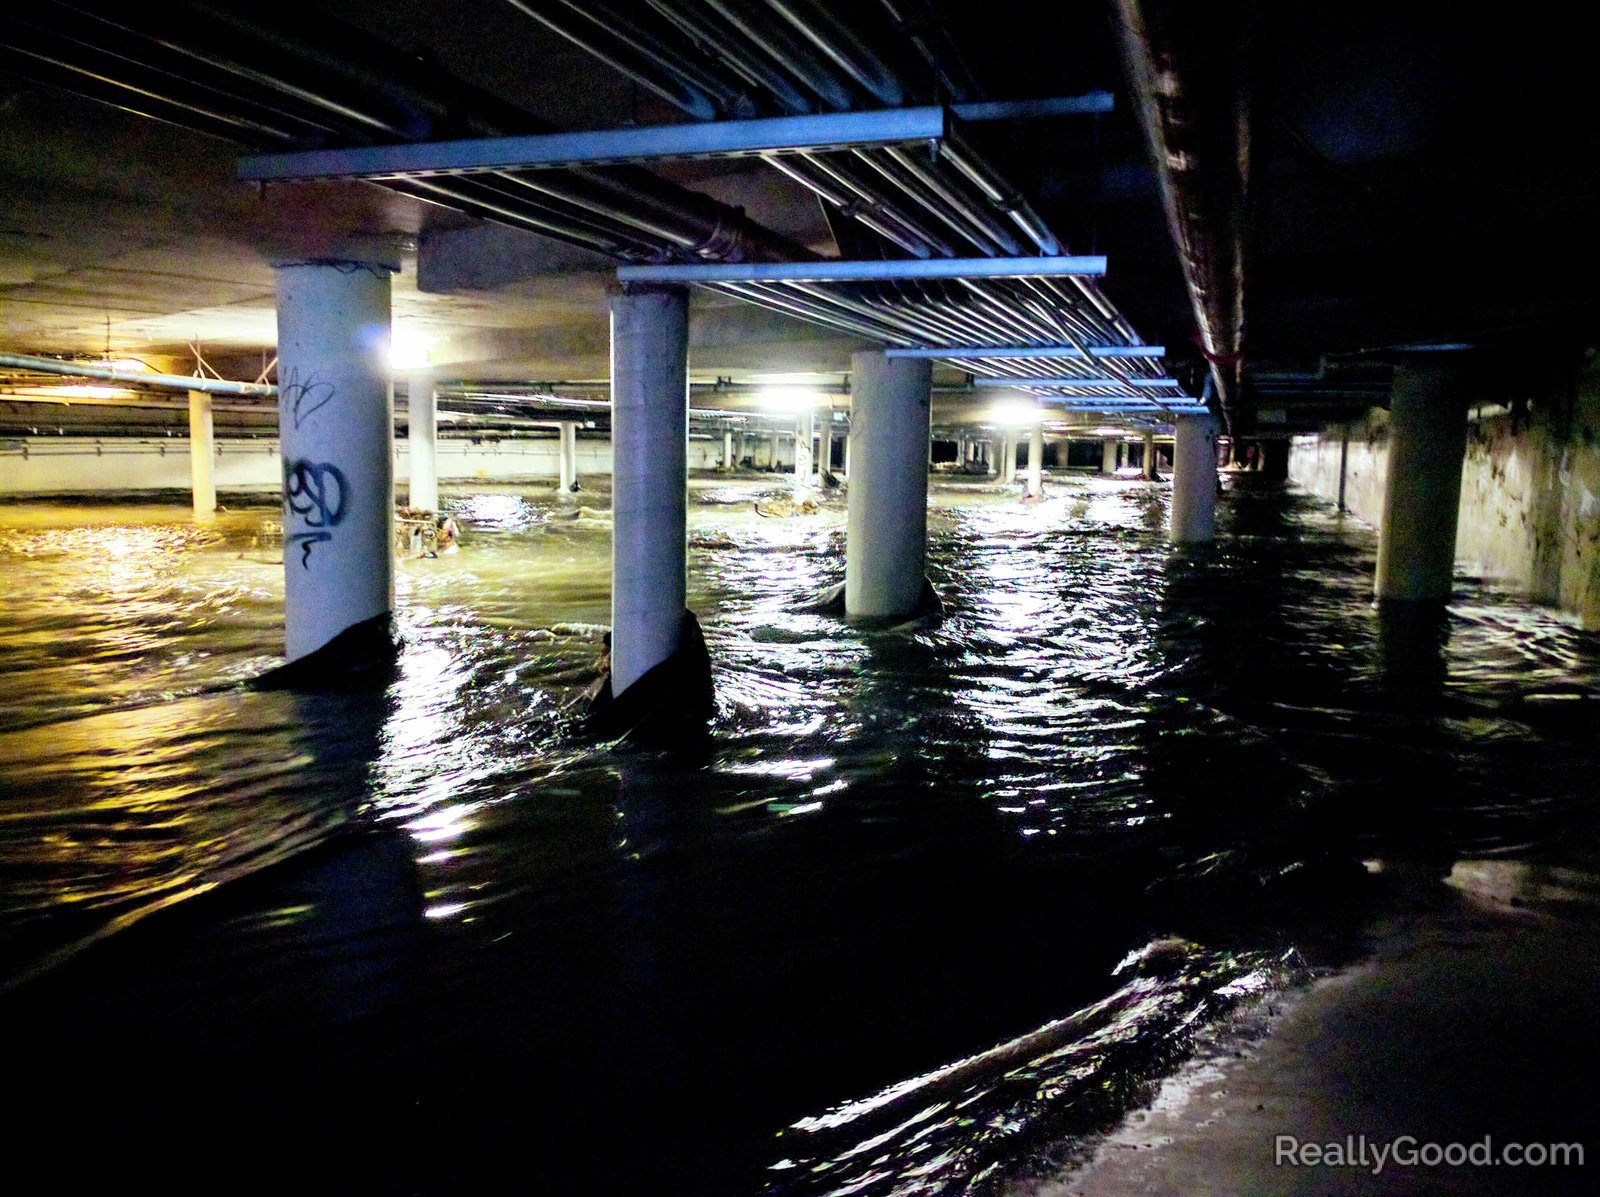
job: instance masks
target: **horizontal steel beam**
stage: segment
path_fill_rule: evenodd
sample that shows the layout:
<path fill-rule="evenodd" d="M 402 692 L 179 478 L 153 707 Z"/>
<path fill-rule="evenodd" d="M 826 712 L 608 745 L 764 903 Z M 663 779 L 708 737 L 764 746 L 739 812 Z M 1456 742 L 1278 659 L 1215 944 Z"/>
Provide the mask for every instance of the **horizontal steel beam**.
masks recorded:
<path fill-rule="evenodd" d="M 930 107 L 697 123 L 647 127 L 320 150 L 241 157 L 237 178 L 248 181 L 360 178 L 383 179 L 655 161 L 666 159 L 727 157 L 793 152 L 811 152 L 938 140 L 947 132 L 947 109 Z"/>
<path fill-rule="evenodd" d="M 956 360 L 1049 359 L 1127 359 L 1160 358 L 1165 356 L 1164 346 L 1091 346 L 1084 349 L 1067 346 L 1027 347 L 934 347 L 890 348 L 885 352 L 889 358 L 922 358 Z"/>
<path fill-rule="evenodd" d="M 951 110 L 961 119 L 968 122 L 1023 119 L 1108 112 L 1114 109 L 1114 96 L 1111 92 L 1097 91 L 1078 96 L 1016 101 L 978 102 L 954 104 Z"/>
<path fill-rule="evenodd" d="M 1052 377 L 1007 376 L 1003 377 L 982 377 L 974 380 L 977 387 L 1009 387 L 1024 386 L 1035 387 L 1125 387 L 1129 384 L 1124 379 L 1109 377 L 1084 377 L 1080 378 Z M 1141 399 L 1146 397 L 1136 396 Z"/>
<path fill-rule="evenodd" d="M 622 266 L 616 273 L 621 282 L 665 283 L 886 281 L 916 279 L 1015 278 L 1104 275 L 1107 263 L 1104 256 L 1060 256 L 1054 257 L 845 261 L 832 260 L 794 263 L 743 263 Z"/>
<path fill-rule="evenodd" d="M 248 182 L 349 178 L 388 179 L 664 160 L 823 151 L 933 141 L 945 138 L 950 112 L 963 121 L 1011 120 L 1109 111 L 1115 102 L 1109 92 L 1092 92 L 1081 96 L 960 104 L 948 109 L 936 106 L 694 123 L 661 126 L 344 148 L 242 157 L 237 178 Z"/>
<path fill-rule="evenodd" d="M 977 387 L 1018 387 L 1069 388 L 1110 387 L 1150 389 L 1161 387 L 1179 387 L 1177 380 L 1168 378 L 1142 379 L 1051 377 L 1007 376 L 1003 377 L 982 377 L 974 380 Z M 1186 395 L 1172 397 L 1139 395 L 1135 397 L 1165 404 L 1175 402 L 1201 402 Z"/>

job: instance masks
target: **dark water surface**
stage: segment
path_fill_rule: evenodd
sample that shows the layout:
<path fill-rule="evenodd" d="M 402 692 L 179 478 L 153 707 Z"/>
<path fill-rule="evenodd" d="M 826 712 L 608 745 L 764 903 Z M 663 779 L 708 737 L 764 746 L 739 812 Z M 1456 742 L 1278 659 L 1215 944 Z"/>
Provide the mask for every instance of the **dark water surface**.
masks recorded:
<path fill-rule="evenodd" d="M 690 598 L 712 645 L 720 710 L 707 746 L 675 754 L 593 744 L 562 709 L 589 680 L 608 606 L 609 518 L 604 493 L 564 507 L 544 488 L 457 490 L 446 499 L 466 529 L 458 556 L 399 564 L 400 675 L 386 693 L 312 696 L 239 690 L 280 648 L 282 577 L 262 528 L 276 510 L 243 508 L 197 530 L 175 506 L 29 504 L 0 507 L 0 1044 L 11 1141 L 72 1172 L 159 1173 L 170 1188 L 348 1184 L 356 1192 L 993 1193 L 1054 1172 L 1237 1002 L 1359 951 L 1373 861 L 1542 860 L 1592 836 L 1600 644 L 1549 614 L 1466 578 L 1445 622 L 1380 617 L 1370 605 L 1371 531 L 1294 492 L 1229 496 L 1216 546 L 1175 553 L 1163 541 L 1164 488 L 1070 478 L 1034 507 L 977 486 L 935 488 L 930 567 L 948 616 L 931 630 L 874 634 L 788 608 L 842 577 L 842 500 L 819 516 L 765 520 L 750 509 L 762 482 L 699 483 L 691 509 Z"/>

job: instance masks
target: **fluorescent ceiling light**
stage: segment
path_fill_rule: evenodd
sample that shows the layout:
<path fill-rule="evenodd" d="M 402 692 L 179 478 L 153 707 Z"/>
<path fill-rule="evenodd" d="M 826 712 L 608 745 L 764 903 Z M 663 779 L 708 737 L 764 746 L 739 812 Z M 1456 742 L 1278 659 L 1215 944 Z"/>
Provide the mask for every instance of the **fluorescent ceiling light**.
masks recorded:
<path fill-rule="evenodd" d="M 803 387 L 783 386 L 763 388 L 761 392 L 761 405 L 764 410 L 777 414 L 796 414 L 815 408 L 819 404 L 821 397 L 817 392 Z"/>

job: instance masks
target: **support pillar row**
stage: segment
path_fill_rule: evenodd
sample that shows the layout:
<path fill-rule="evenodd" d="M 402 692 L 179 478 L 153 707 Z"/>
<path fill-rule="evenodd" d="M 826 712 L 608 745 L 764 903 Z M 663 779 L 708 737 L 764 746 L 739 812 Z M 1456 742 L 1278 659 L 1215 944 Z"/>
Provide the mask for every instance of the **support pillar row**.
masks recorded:
<path fill-rule="evenodd" d="M 191 481 L 194 517 L 198 519 L 210 517 L 216 510 L 214 423 L 211 394 L 200 391 L 190 391 L 188 395 L 191 466 Z"/>
<path fill-rule="evenodd" d="M 852 358 L 852 412 L 850 435 L 851 484 L 848 490 L 845 601 L 846 616 L 887 617 L 915 614 L 921 602 L 926 570 L 927 455 L 930 436 L 931 363 L 924 359 L 891 359 L 881 352 L 861 352 Z"/>
<path fill-rule="evenodd" d="M 1029 437 L 1029 446 L 1026 482 L 1026 496 L 1035 499 L 1042 497 L 1043 490 L 1042 481 L 1044 446 L 1042 423 L 1036 423 L 1031 426 Z"/>
<path fill-rule="evenodd" d="M 1463 372 L 1458 365 L 1440 363 L 1434 359 L 1404 358 L 1396 371 L 1391 397 L 1389 433 L 1389 458 L 1374 591 L 1379 601 L 1447 602 L 1452 590 L 1462 474 L 1467 430 Z"/>
<path fill-rule="evenodd" d="M 797 415 L 795 433 L 793 496 L 797 502 L 807 497 L 812 488 L 813 460 L 813 443 L 815 435 L 815 409 L 809 407 Z"/>
<path fill-rule="evenodd" d="M 674 287 L 637 287 L 611 300 L 611 347 L 613 475 L 612 691 L 618 698 L 647 671 L 673 654 L 679 643 L 685 608 L 688 402 L 688 299 L 686 290 Z"/>
<path fill-rule="evenodd" d="M 279 415 L 283 476 L 286 655 L 291 662 L 311 654 L 351 628 L 381 620 L 384 640 L 393 601 L 393 402 L 389 361 L 391 269 L 366 262 L 318 262 L 286 263 L 275 268 L 278 343 Z"/>
<path fill-rule="evenodd" d="M 1216 447 L 1217 424 L 1214 418 L 1208 414 L 1175 417 L 1175 438 L 1172 469 L 1172 486 L 1170 539 L 1174 543 L 1196 543 L 1210 541 L 1214 535 L 1216 495 L 1218 485 Z"/>

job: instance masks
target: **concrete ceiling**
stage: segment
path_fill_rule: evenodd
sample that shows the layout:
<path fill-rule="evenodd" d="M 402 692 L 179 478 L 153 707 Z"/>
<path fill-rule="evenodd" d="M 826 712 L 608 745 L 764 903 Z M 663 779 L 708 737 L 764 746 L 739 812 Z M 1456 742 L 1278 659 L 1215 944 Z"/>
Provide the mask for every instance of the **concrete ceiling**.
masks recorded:
<path fill-rule="evenodd" d="M 1249 360 L 1276 369 L 1333 354 L 1424 339 L 1497 338 L 1512 346 L 1536 329 L 1586 336 L 1593 322 L 1589 283 L 1600 257 L 1588 228 L 1600 194 L 1578 37 L 1560 28 L 1455 10 L 1448 21 L 1418 7 L 1355 0 L 1336 6 L 1257 6 L 1254 46 L 1252 211 L 1247 247 L 1246 343 Z M 606 372 L 606 306 L 612 264 L 591 253 L 360 183 L 244 186 L 232 181 L 239 146 L 112 107 L 29 78 L 13 53 L 0 66 L 0 348 L 18 352 L 187 355 L 194 344 L 229 375 L 253 378 L 273 343 L 271 258 L 319 253 L 358 238 L 401 256 L 393 303 L 397 328 L 459 376 L 495 380 L 600 379 Z M 1076 251 L 1108 254 L 1107 292 L 1145 336 L 1196 362 L 1193 320 L 1132 105 L 1124 94 L 1114 114 L 982 127 L 983 150 Z M 499 0 L 326 0 L 305 10 L 342 19 L 391 46 L 397 78 L 461 78 L 555 128 L 598 128 L 683 119 L 647 93 Z M 953 37 L 991 97 L 1034 97 L 1122 87 L 1118 55 L 1103 0 L 1040 6 L 1028 0 L 951 0 L 943 5 Z M 697 378 L 797 370 L 839 372 L 856 344 L 845 337 L 713 296 L 697 296 L 693 366 Z M 743 209 L 757 222 L 821 253 L 835 249 L 815 198 L 769 169 L 746 162 L 663 166 L 661 174 Z"/>

